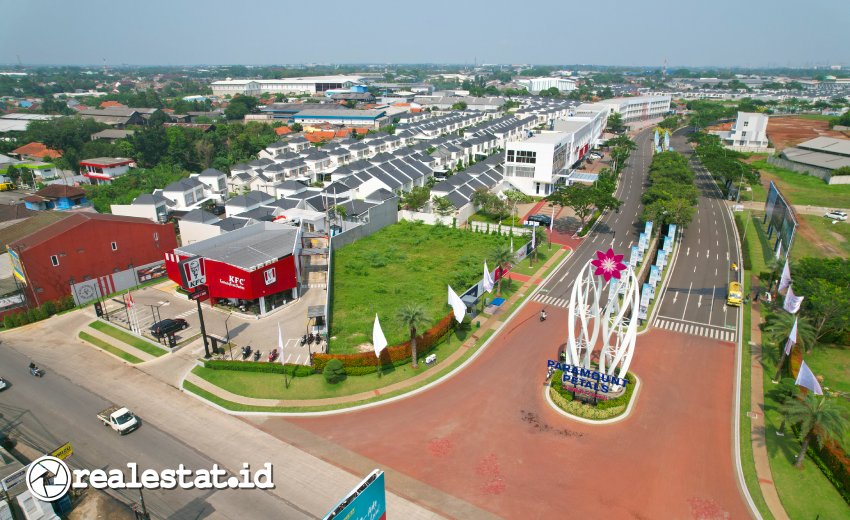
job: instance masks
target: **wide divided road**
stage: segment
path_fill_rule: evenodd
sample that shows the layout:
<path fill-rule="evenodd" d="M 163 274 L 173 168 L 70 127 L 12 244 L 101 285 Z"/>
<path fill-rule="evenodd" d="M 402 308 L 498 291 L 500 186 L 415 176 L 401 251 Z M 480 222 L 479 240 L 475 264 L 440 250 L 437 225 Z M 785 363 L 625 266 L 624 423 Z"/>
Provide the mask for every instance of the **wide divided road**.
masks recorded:
<path fill-rule="evenodd" d="M 669 283 L 661 298 L 654 326 L 660 328 L 735 343 L 739 309 L 726 305 L 728 283 L 739 275 L 731 270 L 731 263 L 741 264 L 734 229 L 722 196 L 710 175 L 698 162 L 686 140 L 686 131 L 677 131 L 672 140 L 673 148 L 688 157 L 696 175 L 696 184 L 699 190 L 698 206 L 693 220 L 681 240 L 674 268 L 669 277 Z"/>

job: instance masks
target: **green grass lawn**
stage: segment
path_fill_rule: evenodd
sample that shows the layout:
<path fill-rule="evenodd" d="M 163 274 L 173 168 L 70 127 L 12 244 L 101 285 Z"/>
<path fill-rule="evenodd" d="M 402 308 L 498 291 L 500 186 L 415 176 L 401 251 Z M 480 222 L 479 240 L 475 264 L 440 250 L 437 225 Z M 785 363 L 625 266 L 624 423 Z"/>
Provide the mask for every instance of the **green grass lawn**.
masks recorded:
<path fill-rule="evenodd" d="M 850 257 L 850 223 L 840 222 L 833 224 L 831 220 L 818 215 L 809 215 L 797 214 L 801 224 L 813 230 L 822 242 L 822 245 L 809 240 L 805 240 L 800 236 L 796 236 L 792 245 L 792 258 L 817 257 L 829 257 L 840 256 L 845 258 Z M 850 205 L 850 198 L 847 203 Z"/>
<path fill-rule="evenodd" d="M 482 278 L 484 259 L 489 260 L 492 251 L 500 244 L 509 244 L 509 238 L 483 234 L 441 226 L 433 226 L 412 222 L 400 222 L 334 252 L 333 267 L 333 295 L 331 305 L 330 351 L 334 353 L 356 353 L 358 345 L 370 342 L 374 316 L 379 313 L 382 328 L 390 345 L 401 344 L 409 338 L 409 332 L 396 318 L 396 312 L 404 303 L 414 302 L 422 304 L 434 324 L 450 312 L 447 302 L 447 284 L 451 286 L 459 295 Z M 491 259 L 487 264 L 491 269 L 495 267 Z"/>
<path fill-rule="evenodd" d="M 820 513 L 820 518 L 850 518 L 850 507 L 814 463 L 806 459 L 802 471 L 793 466 L 795 456 L 800 447 L 800 442 L 793 437 L 788 428 L 784 437 L 774 435 L 781 422 L 778 404 L 770 393 L 775 387 L 770 380 L 776 369 L 776 346 L 764 345 L 763 350 L 763 370 L 764 376 L 766 441 L 773 479 L 783 505 L 790 518 L 813 518 Z M 752 273 L 757 274 L 766 270 L 766 259 L 770 259 L 771 251 L 761 224 L 761 214 L 736 213 L 735 216 L 739 231 L 743 235 L 745 220 L 749 218 L 745 243 L 751 265 Z M 753 470 L 747 468 L 745 453 L 752 454 L 751 445 L 748 449 L 744 444 L 749 444 L 749 418 L 742 417 L 742 459 L 744 472 L 751 494 L 755 495 L 752 479 L 756 478 Z M 744 313 L 745 340 L 749 333 L 748 313 Z M 750 409 L 742 394 L 742 412 Z M 745 291 L 751 291 L 750 285 L 745 285 Z M 745 372 L 749 379 L 749 367 L 745 368 Z M 745 284 L 749 284 L 749 277 L 745 277 Z"/>
<path fill-rule="evenodd" d="M 238 404 L 218 397 L 189 382 L 184 382 L 183 388 L 227 409 L 235 411 L 284 412 L 314 412 L 341 409 L 388 399 L 414 390 L 431 383 L 462 364 L 478 350 L 493 334 L 494 330 L 488 330 L 479 338 L 474 347 L 469 349 L 458 359 L 450 365 L 442 365 L 438 362 L 432 375 L 424 380 L 409 387 L 354 403 L 348 403 L 316 407 L 267 407 Z M 303 378 L 297 378 L 289 388 L 292 389 Z M 378 379 L 376 374 L 360 377 Z M 388 384 L 384 378 L 380 386 Z"/>
<path fill-rule="evenodd" d="M 116 347 L 91 335 L 81 331 L 79 334 L 79 338 L 129 362 L 134 364 L 141 363 L 143 360 Z"/>
<path fill-rule="evenodd" d="M 776 183 L 780 191 L 792 205 L 804 205 L 846 208 L 850 205 L 850 185 L 830 185 L 817 177 L 802 174 L 772 165 L 763 160 L 750 163 L 756 168 L 762 171 L 762 180 L 772 179 Z"/>
<path fill-rule="evenodd" d="M 158 357 L 167 354 L 165 350 L 157 347 L 142 339 L 136 337 L 128 333 L 117 328 L 99 321 L 95 321 L 88 326 L 114 338 L 133 347 L 145 352 L 153 356 Z"/>
<path fill-rule="evenodd" d="M 799 114 L 794 117 L 796 117 L 804 119 L 824 121 L 829 121 L 836 116 L 822 115 L 824 114 Z"/>
<path fill-rule="evenodd" d="M 847 415 L 850 417 L 850 383 L 850 346 L 832 345 L 828 346 L 818 345 L 809 353 L 805 355 L 806 362 L 816 375 L 820 375 L 824 377 L 823 386 L 825 391 L 840 392 L 844 397 L 837 397 L 839 403 L 843 405 Z M 850 430 L 841 440 L 844 451 L 850 453 Z"/>

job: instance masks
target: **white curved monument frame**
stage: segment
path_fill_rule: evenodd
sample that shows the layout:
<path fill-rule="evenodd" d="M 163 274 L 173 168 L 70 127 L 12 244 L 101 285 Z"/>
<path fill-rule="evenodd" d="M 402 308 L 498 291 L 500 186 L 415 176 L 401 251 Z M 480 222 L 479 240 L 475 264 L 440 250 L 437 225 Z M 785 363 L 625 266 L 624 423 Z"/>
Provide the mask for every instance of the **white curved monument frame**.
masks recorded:
<path fill-rule="evenodd" d="M 573 286 L 568 311 L 568 338 L 566 350 L 566 362 L 571 365 L 590 369 L 593 350 L 600 343 L 599 364 L 599 372 L 613 376 L 617 367 L 621 378 L 625 378 L 631 362 L 635 348 L 640 298 L 638 282 L 631 266 L 621 273 L 621 279 L 612 278 L 608 283 L 600 276 L 594 275 L 596 267 L 589 260 L 579 274 Z M 622 296 L 617 294 L 623 284 L 625 285 Z"/>

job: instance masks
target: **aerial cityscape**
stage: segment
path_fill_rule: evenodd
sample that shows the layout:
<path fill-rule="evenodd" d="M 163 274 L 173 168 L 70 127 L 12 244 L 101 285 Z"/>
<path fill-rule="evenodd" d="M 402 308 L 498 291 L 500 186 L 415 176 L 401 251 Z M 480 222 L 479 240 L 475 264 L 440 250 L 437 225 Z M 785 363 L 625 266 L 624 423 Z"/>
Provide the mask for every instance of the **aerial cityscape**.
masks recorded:
<path fill-rule="evenodd" d="M 660 519 L 846 519 L 850 517 L 850 60 L 845 40 L 850 12 L 839 0 L 800 4 L 784 0 L 669 6 L 481 2 L 291 4 L 264 0 L 244 5 L 214 1 L 125 3 L 31 1 L 4 4 L 0 27 L 0 520 L 97 519 L 319 519 L 326 520 L 607 518 Z"/>

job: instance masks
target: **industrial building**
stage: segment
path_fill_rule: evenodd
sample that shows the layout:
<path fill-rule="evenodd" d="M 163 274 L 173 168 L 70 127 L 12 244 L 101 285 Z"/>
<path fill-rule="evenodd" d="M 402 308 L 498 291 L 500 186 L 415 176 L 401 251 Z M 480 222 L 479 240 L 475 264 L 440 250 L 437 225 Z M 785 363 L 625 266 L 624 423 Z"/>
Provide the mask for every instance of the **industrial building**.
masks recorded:
<path fill-rule="evenodd" d="M 347 89 L 360 84 L 365 79 L 361 76 L 349 76 L 339 75 L 337 76 L 322 76 L 276 79 L 229 79 L 212 82 L 211 87 L 214 96 L 239 95 L 258 96 L 264 93 L 305 94 L 323 93 L 329 90 L 338 89 Z"/>
<path fill-rule="evenodd" d="M 834 175 L 834 171 L 843 167 L 850 167 L 850 139 L 845 139 L 826 137 L 818 137 L 799 144 L 795 147 L 786 148 L 782 152 L 780 158 L 771 157 L 768 161 L 783 167 L 822 178 L 830 184 L 850 184 L 850 176 L 844 175 Z"/>
<path fill-rule="evenodd" d="M 548 77 L 541 77 L 537 78 L 518 79 L 516 83 L 522 87 L 526 88 L 531 94 L 537 94 L 541 91 L 549 89 L 553 87 L 558 89 L 561 92 L 566 92 L 574 90 L 577 88 L 577 82 L 574 80 L 564 78 Z"/>
<path fill-rule="evenodd" d="M 624 123 L 630 123 L 662 118 L 670 112 L 671 96 L 665 95 L 657 96 L 644 96 L 613 98 L 593 103 L 580 105 L 576 110 L 576 115 L 583 115 L 589 112 L 598 111 L 607 106 L 611 113 L 620 113 Z"/>

